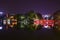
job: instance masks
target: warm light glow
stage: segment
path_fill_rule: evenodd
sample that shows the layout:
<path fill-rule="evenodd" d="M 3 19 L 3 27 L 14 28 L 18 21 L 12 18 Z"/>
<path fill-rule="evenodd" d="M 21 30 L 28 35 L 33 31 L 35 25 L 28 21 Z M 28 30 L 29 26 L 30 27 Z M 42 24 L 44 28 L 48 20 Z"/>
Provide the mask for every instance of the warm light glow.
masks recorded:
<path fill-rule="evenodd" d="M 10 24 L 10 19 L 9 20 L 8 18 L 7 23 Z"/>
<path fill-rule="evenodd" d="M 11 19 L 13 21 L 16 19 Z"/>
<path fill-rule="evenodd" d="M 53 20 L 34 20 L 34 23 L 35 25 L 43 25 L 44 27 L 46 27 L 46 28 L 50 26 L 53 27 L 54 26 L 54 21 Z M 45 26 L 46 25 L 46 26 Z M 47 26 L 48 25 L 48 26 Z"/>
<path fill-rule="evenodd" d="M 14 25 L 16 23 L 14 22 L 11 24 Z"/>
<path fill-rule="evenodd" d="M 39 19 L 35 19 L 34 22 L 34 24 L 39 25 Z"/>
<path fill-rule="evenodd" d="M 14 24 L 17 24 L 17 22 L 14 22 Z"/>
<path fill-rule="evenodd" d="M 10 16 L 10 18 L 14 18 L 14 16 Z"/>

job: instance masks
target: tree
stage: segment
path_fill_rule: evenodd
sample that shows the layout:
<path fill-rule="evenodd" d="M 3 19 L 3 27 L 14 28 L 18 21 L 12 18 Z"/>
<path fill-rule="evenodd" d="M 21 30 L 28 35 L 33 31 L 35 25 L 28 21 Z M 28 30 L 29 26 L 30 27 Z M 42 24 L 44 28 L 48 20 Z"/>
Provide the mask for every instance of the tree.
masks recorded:
<path fill-rule="evenodd" d="M 34 24 L 34 20 L 37 20 L 35 19 L 40 20 L 42 19 L 42 15 L 39 13 L 37 13 L 33 11 L 29 11 L 26 15 L 29 20 L 29 25 L 27 25 L 28 28 L 32 30 L 36 30 L 37 29 L 39 25 Z"/>
<path fill-rule="evenodd" d="M 18 21 L 17 22 L 17 27 L 15 28 L 20 29 L 24 29 L 25 27 L 24 21 L 25 22 L 24 20 L 26 19 L 25 15 L 21 14 L 16 14 L 16 17 Z"/>
<path fill-rule="evenodd" d="M 53 14 L 53 15 L 55 23 L 54 24 L 54 28 L 56 31 L 60 31 L 60 10 L 59 10 L 57 11 Z"/>

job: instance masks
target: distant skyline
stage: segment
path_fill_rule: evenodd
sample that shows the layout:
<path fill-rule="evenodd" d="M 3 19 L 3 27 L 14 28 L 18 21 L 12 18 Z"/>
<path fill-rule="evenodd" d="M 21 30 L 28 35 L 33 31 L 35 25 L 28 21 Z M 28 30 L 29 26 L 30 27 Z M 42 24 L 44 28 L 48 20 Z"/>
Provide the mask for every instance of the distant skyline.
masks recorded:
<path fill-rule="evenodd" d="M 42 14 L 51 14 L 58 10 L 60 10 L 60 1 L 58 0 L 53 0 L 55 1 L 51 0 L 1 0 L 0 3 L 0 11 L 7 11 L 11 13 L 24 13 L 29 11 L 30 10 L 35 10 L 33 11 L 38 12 Z"/>

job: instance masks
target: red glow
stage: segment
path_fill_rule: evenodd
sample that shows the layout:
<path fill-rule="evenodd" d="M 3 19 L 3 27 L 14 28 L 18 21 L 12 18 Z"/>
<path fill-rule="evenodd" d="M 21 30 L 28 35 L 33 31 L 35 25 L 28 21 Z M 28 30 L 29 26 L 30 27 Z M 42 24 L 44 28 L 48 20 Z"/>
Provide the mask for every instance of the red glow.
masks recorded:
<path fill-rule="evenodd" d="M 37 25 L 41 24 L 39 25 L 45 25 L 52 26 L 53 28 L 54 24 L 54 20 L 36 20 L 35 19 L 34 24 L 39 24 Z"/>
<path fill-rule="evenodd" d="M 34 20 L 34 24 L 38 24 L 39 25 L 40 24 L 39 20 Z"/>

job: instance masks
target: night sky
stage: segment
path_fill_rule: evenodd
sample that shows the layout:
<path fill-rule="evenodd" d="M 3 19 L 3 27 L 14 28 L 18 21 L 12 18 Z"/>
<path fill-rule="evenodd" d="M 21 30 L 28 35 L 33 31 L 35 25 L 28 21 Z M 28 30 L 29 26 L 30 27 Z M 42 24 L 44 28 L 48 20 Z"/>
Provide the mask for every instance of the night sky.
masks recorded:
<path fill-rule="evenodd" d="M 0 0 L 0 11 L 7 11 L 11 13 L 23 13 L 27 12 L 31 10 L 35 10 L 33 11 L 38 12 L 42 14 L 49 14 L 53 13 L 58 10 L 60 10 L 60 1 L 58 0 L 53 0 L 55 1 L 51 0 Z"/>

